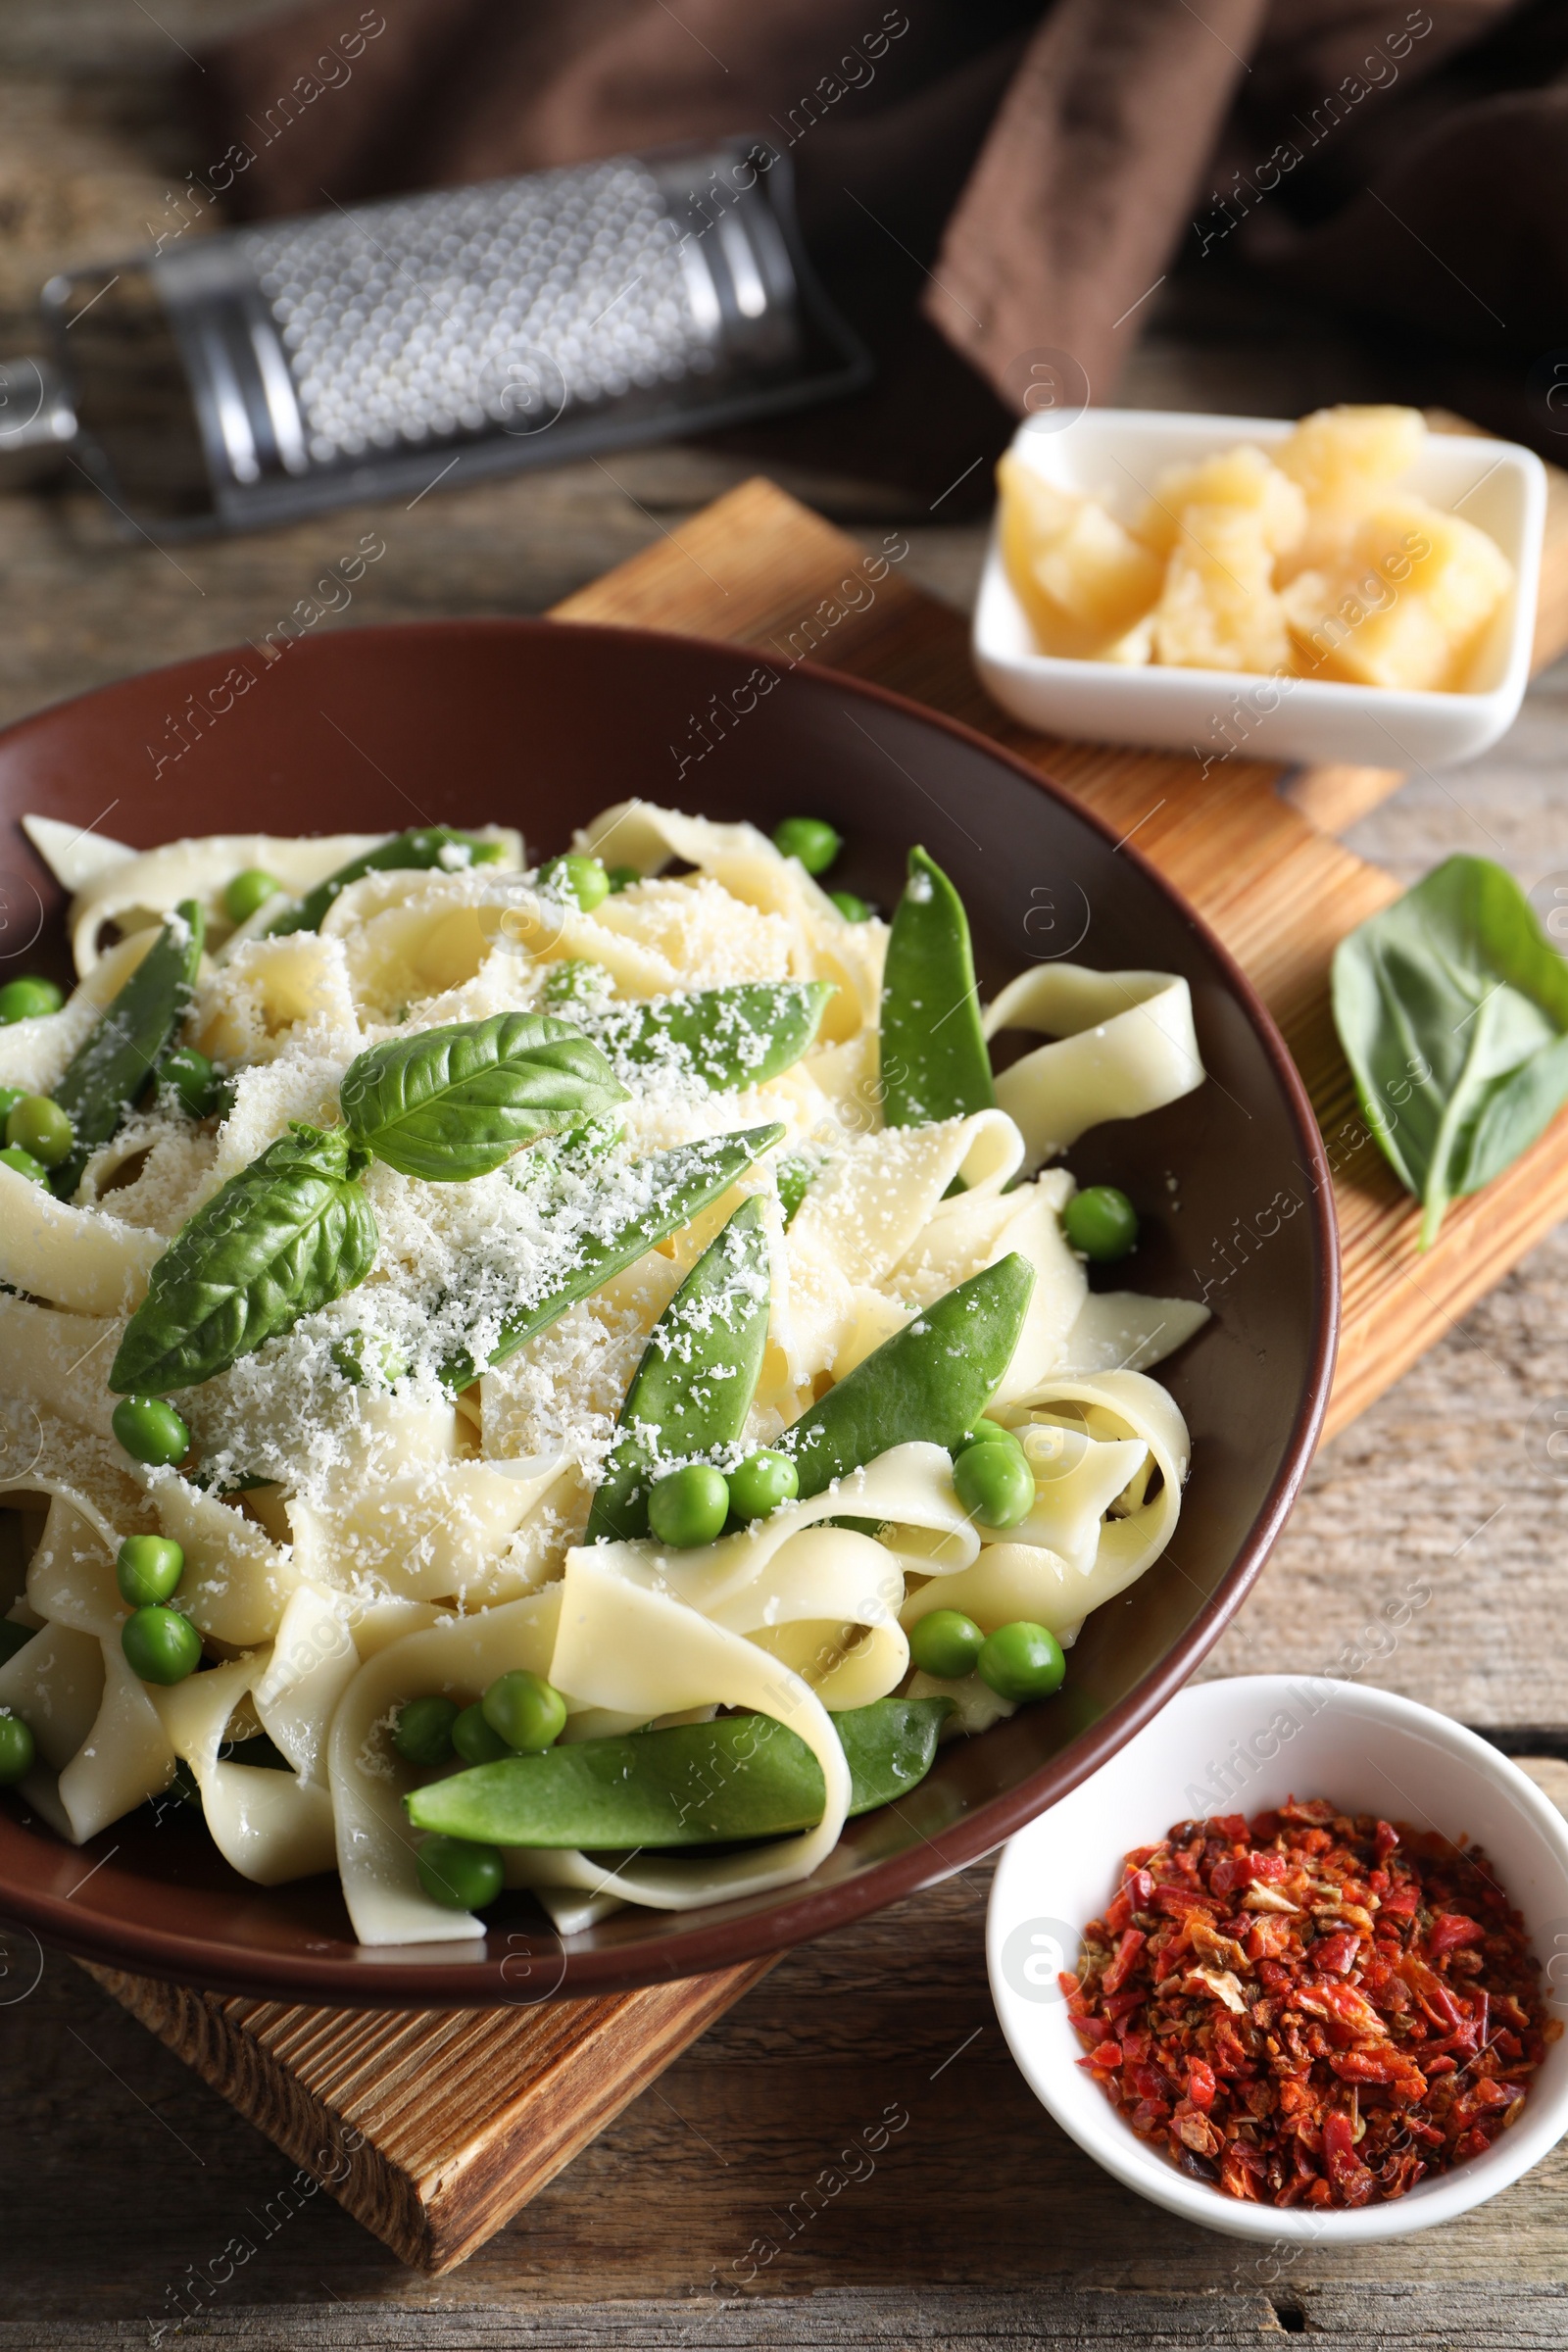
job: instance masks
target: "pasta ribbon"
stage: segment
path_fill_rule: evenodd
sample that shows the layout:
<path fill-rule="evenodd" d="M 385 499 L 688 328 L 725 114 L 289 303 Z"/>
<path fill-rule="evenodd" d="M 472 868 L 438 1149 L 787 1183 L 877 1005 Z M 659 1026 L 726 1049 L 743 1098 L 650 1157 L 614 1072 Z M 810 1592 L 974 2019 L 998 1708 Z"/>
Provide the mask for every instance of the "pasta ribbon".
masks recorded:
<path fill-rule="evenodd" d="M 6 1164 L 0 1162 L 0 1282 L 58 1307 L 93 1317 L 128 1313 L 143 1298 L 152 1266 L 165 1249 L 163 1237 L 126 1225 L 103 1210 L 74 1207 Z"/>
<path fill-rule="evenodd" d="M 259 1680 L 269 1660 L 259 1652 L 150 1692 L 174 1753 L 187 1764 L 198 1786 L 207 1827 L 224 1859 L 244 1877 L 261 1886 L 274 1886 L 331 1868 L 334 1856 L 333 1805 L 326 1788 L 289 1772 L 219 1760 L 231 1717 Z"/>
<path fill-rule="evenodd" d="M 1023 1056 L 996 1080 L 998 1102 L 1016 1120 L 1032 1166 L 1064 1151 L 1088 1129 L 1105 1120 L 1130 1118 L 1160 1107 L 1195 1090 L 1205 1077 L 1193 1021 L 1190 990 L 1184 978 L 1137 970 L 1109 974 L 1058 961 L 1023 974 L 1004 989 L 983 1016 L 987 1039 L 1011 1028 L 1042 1032 L 1056 1041 Z"/>

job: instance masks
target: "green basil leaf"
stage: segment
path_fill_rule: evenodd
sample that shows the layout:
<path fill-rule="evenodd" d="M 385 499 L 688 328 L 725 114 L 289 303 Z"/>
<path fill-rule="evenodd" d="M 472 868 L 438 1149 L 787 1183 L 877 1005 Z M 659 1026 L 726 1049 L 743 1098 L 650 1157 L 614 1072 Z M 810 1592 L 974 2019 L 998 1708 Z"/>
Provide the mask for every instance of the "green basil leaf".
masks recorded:
<path fill-rule="evenodd" d="M 506 1013 L 473 1023 L 455 1024 L 381 1043 L 359 1055 L 342 1078 L 339 1097 L 353 1140 L 406 1176 L 440 1182 L 472 1180 L 499 1167 L 523 1144 L 595 1120 L 627 1098 L 599 1048 L 576 1028 L 543 1014 Z"/>
<path fill-rule="evenodd" d="M 182 902 L 105 1010 L 53 1090 L 53 1099 L 72 1120 L 74 1148 L 50 1179 L 57 1197 L 69 1200 L 75 1193 L 90 1154 L 119 1132 L 131 1107 L 169 1056 L 178 1025 L 189 1005 L 204 943 L 204 916 L 196 901 Z"/>
<path fill-rule="evenodd" d="M 208 1380 L 362 1281 L 373 1265 L 379 1239 L 372 1208 L 356 1179 L 368 1157 L 340 1128 L 326 1132 L 298 1124 L 220 1189 L 188 1222 L 152 1269 L 148 1294 L 126 1326 L 108 1382 L 118 1394 L 160 1395 Z"/>
<path fill-rule="evenodd" d="M 1552 948 L 1520 887 L 1506 871 L 1489 860 L 1458 856 L 1447 860 L 1390 907 L 1369 918 L 1340 944 L 1333 964 L 1333 1013 L 1367 1123 L 1399 1180 L 1424 1205 L 1420 1246 L 1431 1247 L 1449 1200 L 1481 1189 L 1534 1142 L 1568 1096 L 1568 1054 L 1558 1049 L 1568 1029 L 1568 966 Z"/>
<path fill-rule="evenodd" d="M 499 842 L 450 827 L 438 826 L 408 830 L 344 864 L 314 888 L 302 901 L 287 903 L 264 928 L 268 936 L 279 936 L 302 930 L 318 930 L 333 901 L 347 887 L 370 871 L 448 868 L 463 871 L 466 866 L 497 862 L 503 853 Z"/>
<path fill-rule="evenodd" d="M 746 983 L 574 1014 L 577 1025 L 602 1045 L 615 1066 L 629 1075 L 640 1067 L 696 1079 L 710 1092 L 730 1092 L 763 1083 L 791 1067 L 814 1042 L 833 988 L 829 983 Z"/>
<path fill-rule="evenodd" d="M 686 1226 L 783 1136 L 783 1125 L 772 1124 L 672 1148 L 631 1167 L 612 1170 L 573 1213 L 572 1230 L 563 1237 L 561 1259 L 532 1297 L 520 1300 L 485 1360 L 496 1366 L 667 1236 Z M 472 1383 L 483 1367 L 466 1352 L 448 1360 L 441 1368 L 442 1385 L 452 1394 Z M 637 1201 L 628 1213 L 628 1194 Z"/>
<path fill-rule="evenodd" d="M 1456 1165 L 1455 1193 L 1464 1196 L 1481 1190 L 1534 1143 L 1568 1098 L 1568 1038 L 1562 1038 L 1497 1081 L 1485 1094 L 1479 1113 L 1468 1130 Z"/>

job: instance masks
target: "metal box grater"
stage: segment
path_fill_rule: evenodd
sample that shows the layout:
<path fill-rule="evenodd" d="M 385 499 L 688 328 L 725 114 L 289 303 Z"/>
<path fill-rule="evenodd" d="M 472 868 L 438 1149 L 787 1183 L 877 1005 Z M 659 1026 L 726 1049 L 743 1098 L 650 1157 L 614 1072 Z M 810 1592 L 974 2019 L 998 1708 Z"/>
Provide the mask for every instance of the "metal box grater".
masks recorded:
<path fill-rule="evenodd" d="M 361 499 L 400 494 L 775 413 L 857 388 L 870 376 L 869 357 L 818 289 L 795 226 L 788 161 L 761 141 L 740 138 L 702 148 L 670 149 L 199 236 L 126 265 L 53 278 L 42 294 L 59 371 L 40 362 L 10 365 L 0 443 L 69 449 L 125 518 L 180 532 L 258 527 Z M 34 381 L 32 429 L 22 429 Z"/>

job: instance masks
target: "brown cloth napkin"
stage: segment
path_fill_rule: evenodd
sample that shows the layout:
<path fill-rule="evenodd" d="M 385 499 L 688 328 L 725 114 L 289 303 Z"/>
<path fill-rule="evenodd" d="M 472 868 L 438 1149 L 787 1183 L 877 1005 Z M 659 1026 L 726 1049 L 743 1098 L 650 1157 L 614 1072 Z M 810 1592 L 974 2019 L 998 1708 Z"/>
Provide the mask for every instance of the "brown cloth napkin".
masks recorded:
<path fill-rule="evenodd" d="M 1568 0 L 909 0 L 907 9 L 862 0 L 398 0 L 319 2 L 253 26 L 203 57 L 198 91 L 214 161 L 201 176 L 244 216 L 291 214 L 399 190 L 475 180 L 691 138 L 754 130 L 792 155 L 807 236 L 830 288 L 882 354 L 921 349 L 915 306 L 1009 410 L 1020 409 L 1041 349 L 1071 355 L 1093 398 L 1105 400 L 1165 278 L 1243 277 L 1471 352 L 1522 397 L 1530 363 L 1568 338 Z M 926 389 L 951 396 L 957 373 L 936 370 Z"/>

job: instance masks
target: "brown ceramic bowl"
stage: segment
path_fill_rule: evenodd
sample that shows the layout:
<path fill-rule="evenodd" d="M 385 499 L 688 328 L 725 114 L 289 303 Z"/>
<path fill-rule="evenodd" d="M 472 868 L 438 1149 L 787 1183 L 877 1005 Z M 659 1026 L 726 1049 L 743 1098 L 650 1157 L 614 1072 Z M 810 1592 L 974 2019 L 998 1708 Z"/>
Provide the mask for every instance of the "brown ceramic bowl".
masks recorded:
<path fill-rule="evenodd" d="M 12 1798 L 0 1810 L 0 1911 L 53 1943 L 122 1967 L 201 1984 L 336 2004 L 450 2006 L 606 1991 L 733 1964 L 823 1933 L 930 1884 L 990 1850 L 1109 1757 L 1193 1672 L 1255 1579 L 1308 1462 L 1327 1396 L 1337 1322 L 1337 1254 L 1328 1174 L 1308 1102 L 1276 1029 L 1242 973 L 1188 906 L 1066 796 L 978 736 L 887 693 L 802 665 L 757 696 L 752 653 L 642 631 L 496 619 L 365 629 L 294 646 L 267 672 L 253 650 L 215 655 L 109 687 L 27 720 L 0 738 L 0 876 L 8 967 L 68 975 L 59 892 L 17 826 L 25 810 L 94 825 L 139 846 L 216 830 L 392 830 L 419 821 L 514 822 L 545 853 L 599 808 L 636 792 L 721 819 L 831 814 L 850 844 L 836 879 L 888 907 L 898 895 L 906 846 L 920 839 L 952 873 L 969 906 L 987 991 L 1040 956 L 1072 952 L 1100 967 L 1166 968 L 1188 976 L 1209 1083 L 1163 1112 L 1091 1133 L 1071 1156 L 1081 1179 L 1122 1184 L 1146 1220 L 1135 1279 L 1142 1290 L 1207 1296 L 1215 1320 L 1161 1371 L 1191 1425 L 1195 1455 L 1175 1551 L 1086 1627 L 1060 1697 L 948 1749 L 911 1798 L 851 1825 L 835 1854 L 807 1884 L 680 1916 L 625 1910 L 564 1947 L 520 1896 L 479 1945 L 360 1950 L 330 1877 L 264 1891 L 229 1872 L 193 1822 L 143 1809 L 77 1851 L 58 1841 Z M 699 760 L 694 724 L 715 697 L 742 717 Z"/>

